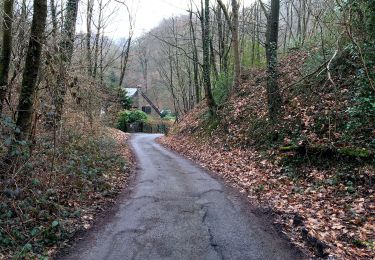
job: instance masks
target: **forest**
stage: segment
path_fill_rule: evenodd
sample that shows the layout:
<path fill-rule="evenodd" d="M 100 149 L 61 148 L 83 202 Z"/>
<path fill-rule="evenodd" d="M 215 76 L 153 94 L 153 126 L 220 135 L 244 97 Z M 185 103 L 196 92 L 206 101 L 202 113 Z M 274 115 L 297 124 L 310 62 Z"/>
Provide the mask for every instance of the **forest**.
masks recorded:
<path fill-rule="evenodd" d="M 137 180 L 140 161 L 132 132 L 166 133 L 156 141 L 159 145 L 184 156 L 209 171 L 248 200 L 248 204 L 272 215 L 274 225 L 306 258 L 339 259 L 371 259 L 375 258 L 374 235 L 375 114 L 375 0 L 185 0 L 182 14 L 166 17 L 147 32 L 137 35 L 137 11 L 132 0 L 1 0 L 0 6 L 0 259 L 54 259 L 80 232 L 91 229 L 99 218 L 108 211 Z M 114 17 L 126 17 L 126 24 L 120 25 L 126 37 L 116 38 L 109 33 Z"/>

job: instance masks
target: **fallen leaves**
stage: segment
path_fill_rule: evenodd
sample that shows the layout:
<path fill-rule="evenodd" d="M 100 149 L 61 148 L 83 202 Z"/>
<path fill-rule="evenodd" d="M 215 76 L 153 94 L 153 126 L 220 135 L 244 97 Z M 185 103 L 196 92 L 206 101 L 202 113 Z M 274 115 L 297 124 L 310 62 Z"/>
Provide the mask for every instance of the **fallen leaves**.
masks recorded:
<path fill-rule="evenodd" d="M 178 152 L 199 163 L 204 167 L 219 174 L 235 187 L 242 193 L 246 193 L 253 203 L 270 207 L 279 214 L 277 221 L 283 226 L 285 231 L 297 244 L 304 245 L 301 235 L 298 231 L 301 227 L 294 226 L 292 216 L 297 214 L 303 218 L 303 222 L 308 231 L 309 235 L 323 241 L 329 246 L 325 251 L 339 259 L 347 258 L 356 259 L 371 258 L 375 256 L 373 248 L 367 246 L 360 248 L 353 246 L 353 240 L 367 241 L 371 244 L 374 239 L 374 218 L 373 213 L 375 197 L 372 191 L 365 197 L 355 198 L 342 193 L 343 187 L 326 185 L 316 186 L 316 183 L 326 179 L 332 173 L 328 171 L 323 172 L 313 168 L 307 177 L 311 182 L 301 181 L 296 182 L 284 175 L 280 175 L 280 168 L 269 160 L 259 155 L 257 151 L 249 149 L 235 149 L 228 151 L 222 147 L 212 146 L 210 142 L 205 142 L 186 135 L 172 135 L 159 140 L 162 144 Z"/>

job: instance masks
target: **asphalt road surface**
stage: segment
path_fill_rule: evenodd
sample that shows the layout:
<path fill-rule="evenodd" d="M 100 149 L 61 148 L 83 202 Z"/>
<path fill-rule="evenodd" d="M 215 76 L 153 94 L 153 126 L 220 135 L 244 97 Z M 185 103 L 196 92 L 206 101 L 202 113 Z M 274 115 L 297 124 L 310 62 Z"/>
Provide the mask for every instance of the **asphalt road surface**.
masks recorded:
<path fill-rule="evenodd" d="M 301 255 L 292 248 L 289 243 L 282 239 L 274 229 L 270 223 L 253 214 L 244 200 L 237 197 L 235 193 L 192 162 L 164 148 L 154 141 L 160 135 L 136 134 L 132 137 L 132 145 L 138 161 L 137 178 L 130 196 L 119 204 L 118 210 L 111 216 L 107 217 L 105 223 L 89 232 L 60 259 L 89 260 L 151 259 L 174 259 L 178 260 L 189 259 L 300 259 Z"/>

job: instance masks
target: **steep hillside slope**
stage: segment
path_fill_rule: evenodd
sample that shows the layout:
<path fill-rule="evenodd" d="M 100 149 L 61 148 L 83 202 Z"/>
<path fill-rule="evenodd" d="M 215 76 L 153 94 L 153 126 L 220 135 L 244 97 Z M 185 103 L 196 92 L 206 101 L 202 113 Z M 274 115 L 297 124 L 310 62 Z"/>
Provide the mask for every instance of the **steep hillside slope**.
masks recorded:
<path fill-rule="evenodd" d="M 198 106 L 177 125 L 169 136 L 161 140 L 163 144 L 185 155 L 218 174 L 249 197 L 251 203 L 258 203 L 271 209 L 276 213 L 276 220 L 294 243 L 308 250 L 312 254 L 322 257 L 330 255 L 343 259 L 370 259 L 374 257 L 374 219 L 375 199 L 373 187 L 374 175 L 374 111 L 367 108 L 360 98 L 363 91 L 356 82 L 356 69 L 349 64 L 342 65 L 341 57 L 348 54 L 343 53 L 330 64 L 323 64 L 317 67 L 313 49 L 311 53 L 301 52 L 294 52 L 280 62 L 280 84 L 284 101 L 283 106 L 282 118 L 277 126 L 273 126 L 268 122 L 265 89 L 265 71 L 260 69 L 247 72 L 243 77 L 243 83 L 233 93 L 227 102 L 221 105 L 216 119 L 209 118 L 204 105 Z M 312 70 L 307 77 L 302 77 L 302 71 L 308 71 L 310 67 L 319 68 Z"/>

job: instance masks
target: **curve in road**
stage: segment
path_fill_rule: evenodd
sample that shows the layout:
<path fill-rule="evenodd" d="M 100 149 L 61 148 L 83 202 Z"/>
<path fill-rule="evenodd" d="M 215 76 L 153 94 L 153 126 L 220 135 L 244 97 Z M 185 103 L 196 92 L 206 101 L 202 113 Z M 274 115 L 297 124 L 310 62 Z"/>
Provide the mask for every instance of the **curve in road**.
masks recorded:
<path fill-rule="evenodd" d="M 164 148 L 154 141 L 161 135 L 135 134 L 132 138 L 131 143 L 138 160 L 137 179 L 130 197 L 121 203 L 116 213 L 102 226 L 89 232 L 85 238 L 72 247 L 62 259 L 102 260 L 133 259 L 240 259 L 300 259 L 301 255 L 291 247 L 289 243 L 282 239 L 271 226 L 265 226 L 263 221 L 253 214 L 243 200 L 239 198 L 227 188 L 194 163 Z"/>

